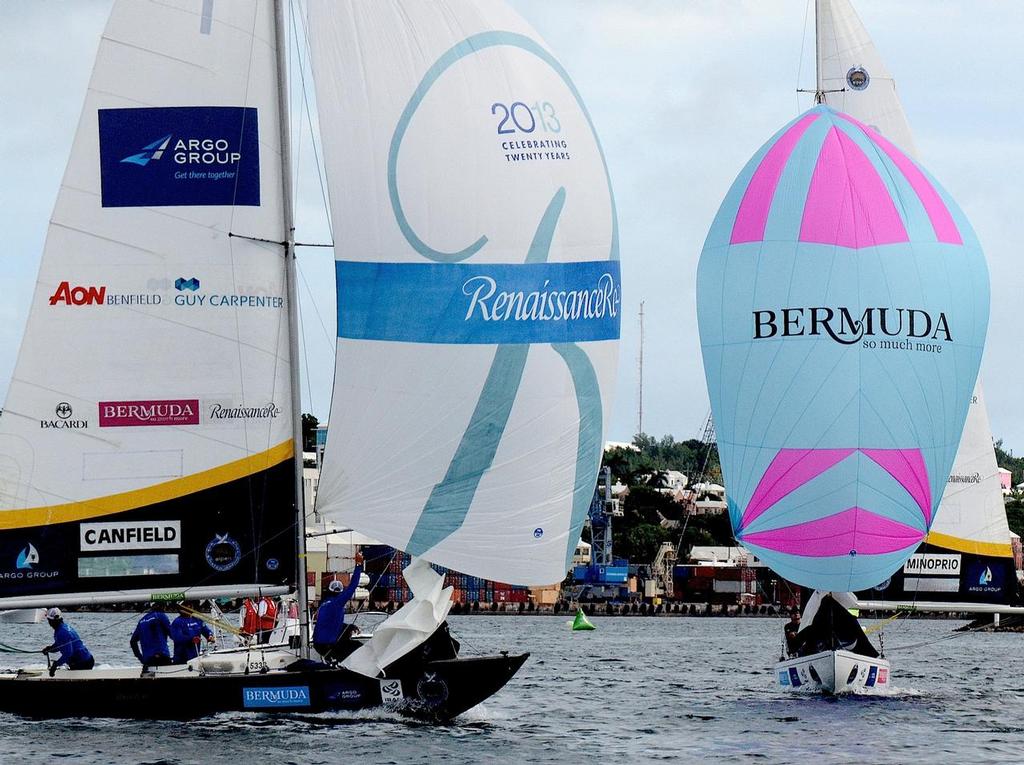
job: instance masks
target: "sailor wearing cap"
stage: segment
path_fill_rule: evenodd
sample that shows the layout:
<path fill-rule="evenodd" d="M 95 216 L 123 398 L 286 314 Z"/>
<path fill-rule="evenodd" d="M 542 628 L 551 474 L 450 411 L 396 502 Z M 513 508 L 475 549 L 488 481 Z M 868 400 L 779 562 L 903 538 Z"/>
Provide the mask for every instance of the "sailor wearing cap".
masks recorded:
<path fill-rule="evenodd" d="M 57 667 L 66 664 L 70 670 L 89 670 L 93 668 L 95 663 L 92 655 L 74 628 L 64 622 L 62 614 L 59 608 L 50 608 L 45 616 L 50 626 L 54 631 L 54 640 L 52 644 L 42 649 L 42 653 L 47 654 L 59 651 L 60 657 L 49 666 L 49 675 L 54 677 Z"/>
<path fill-rule="evenodd" d="M 343 588 L 341 582 L 337 580 L 331 581 L 328 587 L 329 595 L 322 603 L 317 613 L 313 636 L 313 644 L 315 649 L 327 662 L 338 661 L 350 652 L 345 650 L 343 644 L 348 642 L 345 627 L 345 612 L 347 604 L 358 586 L 362 573 L 362 555 L 357 553 L 355 567 L 348 586 Z"/>

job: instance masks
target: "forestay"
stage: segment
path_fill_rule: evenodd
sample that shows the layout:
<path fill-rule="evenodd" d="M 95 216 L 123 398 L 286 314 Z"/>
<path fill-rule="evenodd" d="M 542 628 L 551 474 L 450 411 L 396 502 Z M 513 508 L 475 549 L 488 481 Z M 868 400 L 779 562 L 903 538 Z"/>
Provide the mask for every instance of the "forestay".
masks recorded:
<path fill-rule="evenodd" d="M 848 591 L 872 587 L 893 573 L 919 545 L 929 529 L 955 454 L 980 361 L 988 317 L 988 276 L 980 246 L 960 209 L 925 171 L 883 136 L 850 117 L 820 105 L 791 122 L 753 157 L 730 190 L 709 233 L 698 271 L 698 317 L 706 372 L 733 526 L 737 539 L 786 579 L 817 590 Z"/>
<path fill-rule="evenodd" d="M 178 2 L 116 2 L 102 39 L 74 143 L 52 216 L 23 343 L 0 423 L 0 596 L 38 596 L 56 602 L 142 598 L 198 586 L 205 595 L 291 583 L 294 566 L 292 451 L 283 247 L 228 236 L 230 231 L 280 242 L 283 238 L 272 6 L 258 1 Z"/>
<path fill-rule="evenodd" d="M 593 494 L 615 371 L 621 309 L 617 226 L 608 173 L 592 121 L 569 75 L 522 19 L 497 2 L 311 2 L 309 30 L 336 245 L 338 292 L 337 372 L 324 466 L 318 490 L 318 511 L 377 539 L 459 571 L 508 582 L 547 583 L 563 579 Z"/>

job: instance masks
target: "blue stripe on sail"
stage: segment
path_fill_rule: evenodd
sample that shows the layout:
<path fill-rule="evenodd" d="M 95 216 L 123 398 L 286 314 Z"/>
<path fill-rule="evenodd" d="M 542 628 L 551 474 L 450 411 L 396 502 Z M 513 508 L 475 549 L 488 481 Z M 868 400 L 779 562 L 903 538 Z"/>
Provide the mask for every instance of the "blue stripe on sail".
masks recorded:
<path fill-rule="evenodd" d="M 618 261 L 506 264 L 434 263 L 367 263 L 340 261 L 336 262 L 338 295 L 338 335 L 349 339 L 452 344 L 493 344 L 568 343 L 617 339 L 620 332 L 620 286 Z"/>
<path fill-rule="evenodd" d="M 594 474 L 600 466 L 603 449 L 603 413 L 599 382 L 589 357 L 578 347 L 572 344 L 551 346 L 564 358 L 573 379 L 579 413 L 579 426 L 572 509 L 569 526 L 566 557 L 566 568 L 570 567 L 594 493 Z"/>

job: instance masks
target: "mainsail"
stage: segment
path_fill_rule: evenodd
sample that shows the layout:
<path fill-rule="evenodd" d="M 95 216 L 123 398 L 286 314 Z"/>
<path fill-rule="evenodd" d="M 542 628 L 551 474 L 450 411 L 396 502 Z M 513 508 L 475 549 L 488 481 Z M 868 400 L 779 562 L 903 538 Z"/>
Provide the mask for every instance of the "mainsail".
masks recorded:
<path fill-rule="evenodd" d="M 569 75 L 525 22 L 501 4 L 468 2 L 401 3 L 383 0 L 370 3 L 310 3 L 309 32 L 336 244 L 338 295 L 337 367 L 328 439 L 317 499 L 319 513 L 385 542 L 461 572 L 522 584 L 559 582 L 565 575 L 593 494 L 616 364 L 621 304 L 616 216 L 607 167 L 589 115 Z"/>
<path fill-rule="evenodd" d="M 969 223 L 955 203 L 920 166 L 872 128 L 827 106 L 818 106 L 788 124 L 753 157 L 731 188 L 708 234 L 698 270 L 698 316 L 704 361 L 735 537 L 783 577 L 813 589 L 846 591 L 875 586 L 901 567 L 927 535 L 956 452 L 980 362 L 988 318 L 989 286 L 983 254 Z"/>
<path fill-rule="evenodd" d="M 1010 536 L 980 378 L 973 391 L 960 445 L 925 546 L 884 589 L 867 593 L 873 598 L 1004 602 L 1015 599 L 1016 579 Z M 871 126 L 914 158 L 918 153 L 892 77 L 849 0 L 817 0 L 818 87 L 825 102 Z"/>
<path fill-rule="evenodd" d="M 294 582 L 293 448 L 285 273 L 279 148 L 273 7 L 257 0 L 226 3 L 116 2 L 102 39 L 74 143 L 52 216 L 21 350 L 0 422 L 0 602 L 45 602 L 137 599 L 189 591 L 192 595 L 284 590 Z M 229 231 L 268 241 L 229 237 Z"/>

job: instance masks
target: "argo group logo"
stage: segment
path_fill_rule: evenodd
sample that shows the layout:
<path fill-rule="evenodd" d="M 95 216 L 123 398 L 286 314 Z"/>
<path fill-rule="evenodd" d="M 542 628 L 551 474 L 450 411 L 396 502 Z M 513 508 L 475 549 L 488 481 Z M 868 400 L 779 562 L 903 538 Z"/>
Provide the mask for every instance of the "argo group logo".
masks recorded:
<path fill-rule="evenodd" d="M 255 206 L 260 205 L 258 113 L 256 108 L 223 106 L 100 109 L 98 117 L 102 200 L 103 207 L 198 206 L 238 205 Z"/>
<path fill-rule="evenodd" d="M 42 570 L 38 568 L 41 561 L 41 557 L 39 552 L 32 542 L 27 542 L 17 553 L 13 558 L 13 568 L 0 572 L 0 580 L 47 579 L 52 579 L 60 576 L 60 569 Z"/>

